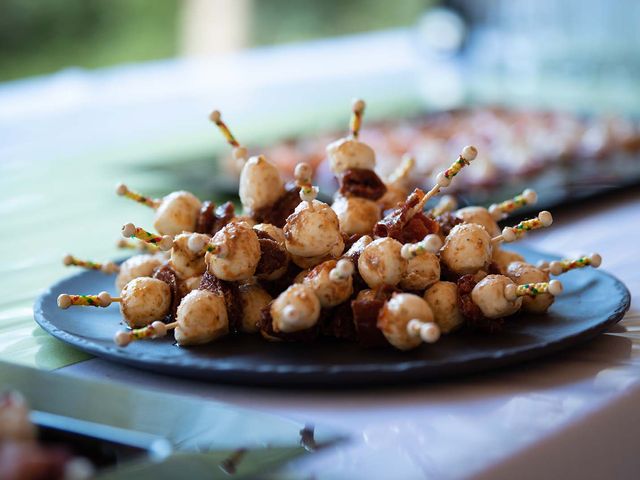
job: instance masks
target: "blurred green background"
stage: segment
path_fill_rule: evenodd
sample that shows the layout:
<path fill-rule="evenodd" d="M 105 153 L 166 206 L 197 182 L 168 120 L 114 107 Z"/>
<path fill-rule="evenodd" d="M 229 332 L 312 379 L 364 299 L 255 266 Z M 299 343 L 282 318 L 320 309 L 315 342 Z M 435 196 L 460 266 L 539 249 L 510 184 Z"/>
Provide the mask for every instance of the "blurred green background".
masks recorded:
<path fill-rule="evenodd" d="M 217 15 L 230 29 L 243 30 L 230 37 L 233 43 L 224 45 L 220 50 L 229 50 L 249 46 L 264 45 L 359 32 L 413 24 L 427 6 L 435 2 L 427 0 L 404 0 L 396 2 L 381 0 L 303 0 L 292 2 L 288 0 L 238 0 L 233 11 L 217 0 L 0 0 L 0 81 L 53 72 L 71 66 L 90 68 L 180 56 L 190 50 L 188 32 L 193 31 L 200 11 L 218 9 Z"/>

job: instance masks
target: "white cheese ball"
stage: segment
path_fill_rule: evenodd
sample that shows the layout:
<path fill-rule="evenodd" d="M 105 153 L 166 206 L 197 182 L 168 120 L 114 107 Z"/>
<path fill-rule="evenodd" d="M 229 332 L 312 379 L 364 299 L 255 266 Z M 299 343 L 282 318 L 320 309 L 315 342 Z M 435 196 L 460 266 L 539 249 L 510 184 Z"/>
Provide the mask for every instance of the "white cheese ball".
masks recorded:
<path fill-rule="evenodd" d="M 194 290 L 183 298 L 178 307 L 176 318 L 178 325 L 175 330 L 175 338 L 179 346 L 198 345 L 208 343 L 228 333 L 228 319 L 226 307 L 223 297 L 204 290 Z"/>
<path fill-rule="evenodd" d="M 525 260 L 523 256 L 517 253 L 500 248 L 498 245 L 494 245 L 492 253 L 492 262 L 496 265 L 499 270 L 501 274 L 506 275 L 509 264 L 513 262 L 524 262 Z"/>
<path fill-rule="evenodd" d="M 351 296 L 353 292 L 353 280 L 352 275 L 347 276 L 346 278 L 334 281 L 330 277 L 330 273 L 337 265 L 337 260 L 330 260 L 322 263 L 310 271 L 303 281 L 304 284 L 310 287 L 318 298 L 323 308 L 331 308 L 347 301 Z"/>
<path fill-rule="evenodd" d="M 295 210 L 287 219 L 284 229 L 287 250 L 293 255 L 304 257 L 314 257 L 328 254 L 341 237 L 338 218 L 333 210 L 326 204 L 317 200 L 311 202 L 303 201 L 297 206 Z"/>
<path fill-rule="evenodd" d="M 423 298 L 427 301 L 433 313 L 435 321 L 438 325 L 442 333 L 448 333 L 458 328 L 463 324 L 465 319 L 459 308 L 458 301 L 458 291 L 457 286 L 454 282 L 438 281 L 429 288 L 425 293 Z"/>
<path fill-rule="evenodd" d="M 343 254 L 345 245 L 344 240 L 341 235 L 337 240 L 337 242 L 328 254 L 310 257 L 303 257 L 291 255 L 291 258 L 294 263 L 301 268 L 305 269 L 309 269 L 314 267 L 325 261 L 338 258 Z"/>
<path fill-rule="evenodd" d="M 483 226 L 492 238 L 501 234 L 501 230 L 495 220 L 485 207 L 474 206 L 470 206 L 459 209 L 455 212 L 455 216 L 461 219 L 464 223 L 471 224 L 477 224 Z"/>
<path fill-rule="evenodd" d="M 440 259 L 450 271 L 457 275 L 472 274 L 486 267 L 491 262 L 492 248 L 491 238 L 485 228 L 477 224 L 459 224 L 454 227 L 446 238 L 444 245 L 440 253 Z"/>
<path fill-rule="evenodd" d="M 406 269 L 399 284 L 400 288 L 407 290 L 424 290 L 440 279 L 440 263 L 439 258 L 435 254 L 427 252 L 409 259 Z"/>
<path fill-rule="evenodd" d="M 126 284 L 121 293 L 120 309 L 126 323 L 133 328 L 139 328 L 144 327 L 157 320 L 163 320 L 169 312 L 172 300 L 170 287 L 164 281 L 149 277 L 140 277 L 132 280 Z"/>
<path fill-rule="evenodd" d="M 204 253 L 198 252 L 194 253 L 188 246 L 190 237 L 202 237 L 205 244 L 209 238 L 207 235 L 194 233 L 183 233 L 175 237 L 169 261 L 170 265 L 181 279 L 185 279 L 196 276 L 202 275 L 206 269 L 206 265 L 204 259 Z"/>
<path fill-rule="evenodd" d="M 389 237 L 385 237 L 373 241 L 366 246 L 362 252 L 358 260 L 358 269 L 361 276 L 370 288 L 375 288 L 382 285 L 397 285 L 401 280 L 407 268 L 407 260 L 401 256 L 402 244 L 396 240 Z"/>
<path fill-rule="evenodd" d="M 216 233 L 210 243 L 222 246 L 222 252 L 218 254 L 206 253 L 205 258 L 209 272 L 221 280 L 232 281 L 242 281 L 251 278 L 254 274 L 261 256 L 260 244 L 257 235 L 248 224 L 242 222 L 228 224 Z"/>
<path fill-rule="evenodd" d="M 257 224 L 256 223 L 255 219 L 249 216 L 243 215 L 239 216 L 235 216 L 230 220 L 230 224 L 232 222 L 238 223 L 243 222 L 247 224 L 252 227 L 253 227 Z"/>
<path fill-rule="evenodd" d="M 506 275 L 516 284 L 521 285 L 529 283 L 549 282 L 550 279 L 549 274 L 532 265 L 525 262 L 518 261 L 508 264 Z M 539 314 L 545 313 L 553 303 L 555 299 L 553 295 L 546 293 L 532 297 L 526 296 L 522 298 L 522 310 L 528 312 Z"/>
<path fill-rule="evenodd" d="M 152 275 L 154 270 L 165 262 L 162 255 L 139 254 L 131 257 L 123 262 L 120 267 L 115 283 L 117 292 L 121 292 L 125 285 L 135 278 L 142 277 L 148 277 Z"/>
<path fill-rule="evenodd" d="M 271 306 L 272 325 L 275 332 L 282 332 L 289 333 L 307 329 L 313 327 L 319 319 L 321 307 L 320 302 L 312 288 L 302 283 L 292 285 L 281 293 Z"/>
<path fill-rule="evenodd" d="M 425 322 L 434 322 L 433 314 L 427 302 L 422 298 L 416 295 L 407 293 L 394 293 L 390 299 L 386 302 L 380 312 L 377 325 L 391 345 L 401 350 L 409 350 L 415 348 L 421 344 L 423 339 L 418 335 L 411 335 L 407 330 L 407 325 L 413 318 Z"/>
<path fill-rule="evenodd" d="M 286 242 L 284 231 L 280 228 L 274 225 L 267 223 L 261 223 L 253 226 L 253 229 L 259 231 L 263 232 L 269 235 L 274 240 L 280 244 L 280 245 L 284 246 Z"/>
<path fill-rule="evenodd" d="M 521 308 L 523 298 L 519 297 L 512 301 L 507 299 L 505 295 L 505 287 L 513 283 L 510 279 L 502 275 L 488 275 L 475 285 L 471 293 L 471 297 L 473 301 L 480 309 L 485 317 L 494 319 L 508 316 L 517 312 Z"/>
<path fill-rule="evenodd" d="M 239 197 L 246 213 L 252 215 L 257 210 L 272 206 L 285 192 L 284 183 L 277 168 L 262 155 L 255 157 L 251 157 L 244 165 L 241 172 L 239 182 Z"/>
<path fill-rule="evenodd" d="M 164 197 L 155 215 L 154 227 L 157 232 L 162 235 L 176 235 L 185 232 L 193 232 L 195 229 L 201 206 L 200 200 L 188 191 L 176 191 Z"/>
<path fill-rule="evenodd" d="M 242 306 L 242 319 L 241 330 L 246 333 L 254 333 L 258 332 L 262 309 L 268 305 L 273 299 L 263 288 L 256 284 L 251 283 L 249 284 L 244 284 L 239 287 L 239 295 Z"/>
<path fill-rule="evenodd" d="M 331 207 L 335 212 L 339 220 L 340 229 L 348 235 L 359 234 L 371 234 L 375 225 L 381 219 L 381 209 L 378 203 L 368 199 L 359 197 L 347 197 L 338 195 Z"/>
<path fill-rule="evenodd" d="M 376 299 L 376 291 L 371 289 L 364 289 L 359 291 L 356 297 L 357 302 L 358 301 L 372 301 Z"/>
<path fill-rule="evenodd" d="M 343 138 L 329 144 L 326 149 L 331 171 L 337 175 L 353 168 L 373 170 L 376 164 L 375 154 L 372 148 L 366 144 L 350 138 Z"/>
<path fill-rule="evenodd" d="M 364 235 L 357 240 L 349 249 L 345 254 L 345 256 L 350 257 L 357 255 L 364 250 L 364 248 L 368 245 L 373 241 L 372 237 L 368 235 Z"/>

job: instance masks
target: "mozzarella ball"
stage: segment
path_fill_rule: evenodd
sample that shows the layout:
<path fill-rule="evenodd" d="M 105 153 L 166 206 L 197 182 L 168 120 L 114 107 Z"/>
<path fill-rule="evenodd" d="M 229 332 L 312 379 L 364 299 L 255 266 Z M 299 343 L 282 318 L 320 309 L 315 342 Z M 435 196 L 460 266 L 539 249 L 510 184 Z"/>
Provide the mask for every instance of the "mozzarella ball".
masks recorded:
<path fill-rule="evenodd" d="M 489 275 L 476 284 L 471 293 L 471 297 L 473 301 L 480 309 L 485 317 L 490 318 L 502 318 L 516 313 L 520 308 L 522 304 L 522 298 L 518 297 L 513 301 L 507 299 L 505 295 L 505 287 L 513 283 L 510 279 L 502 275 Z"/>
<path fill-rule="evenodd" d="M 377 325 L 382 332 L 389 343 L 401 350 L 407 350 L 415 348 L 421 344 L 422 340 L 420 336 L 410 334 L 407 329 L 407 325 L 412 319 L 416 319 L 426 323 L 430 322 L 434 322 L 433 314 L 427 302 L 422 298 L 414 294 L 402 293 L 394 293 L 391 298 L 387 301 L 380 312 Z"/>
<path fill-rule="evenodd" d="M 509 264 L 507 270 L 506 274 L 515 284 L 520 285 L 531 283 L 548 282 L 550 279 L 549 274 L 525 262 L 516 261 Z M 545 313 L 553 303 L 555 298 L 552 294 L 544 293 L 533 297 L 525 296 L 522 300 L 522 310 L 524 311 L 538 314 Z"/>
<path fill-rule="evenodd" d="M 438 325 L 443 333 L 448 333 L 458 328 L 463 324 L 465 319 L 458 306 L 458 291 L 457 286 L 454 282 L 438 281 L 429 288 L 425 293 L 423 298 L 427 301 L 433 313 L 435 321 Z"/>
<path fill-rule="evenodd" d="M 199 252 L 195 253 L 188 247 L 189 239 L 193 236 L 203 237 L 203 243 L 207 243 L 209 237 L 203 234 L 191 233 L 183 233 L 175 237 L 171 251 L 170 264 L 179 277 L 183 279 L 201 275 L 206 271 L 206 265 L 204 259 L 204 253 Z"/>
<path fill-rule="evenodd" d="M 339 220 L 340 229 L 348 235 L 359 234 L 371 234 L 375 225 L 381 219 L 381 209 L 378 203 L 368 199 L 359 197 L 347 197 L 338 195 L 331 207 L 335 212 Z"/>
<path fill-rule="evenodd" d="M 435 254 L 427 252 L 409 259 L 406 269 L 399 284 L 401 289 L 408 290 L 424 290 L 434 283 L 438 281 L 440 277 L 440 263 L 439 258 Z"/>
<path fill-rule="evenodd" d="M 159 208 L 157 209 L 154 223 L 154 227 L 159 234 L 164 235 L 176 235 L 185 232 L 193 232 L 195 229 L 201 206 L 200 200 L 188 191 L 177 191 L 170 194 L 163 198 Z"/>
<path fill-rule="evenodd" d="M 485 267 L 491 262 L 492 248 L 491 238 L 485 228 L 477 224 L 460 224 L 455 226 L 445 240 L 444 245 L 440 253 L 440 259 L 450 271 L 457 275 L 472 274 Z"/>
<path fill-rule="evenodd" d="M 133 328 L 139 328 L 144 327 L 157 320 L 163 320 L 169 312 L 172 300 L 170 287 L 164 281 L 149 277 L 140 277 L 132 280 L 126 284 L 121 293 L 121 298 L 120 309 L 126 323 Z"/>
<path fill-rule="evenodd" d="M 341 237 L 338 218 L 333 210 L 326 204 L 316 200 L 310 202 L 302 201 L 287 219 L 284 229 L 287 250 L 293 255 L 304 257 L 313 257 L 328 254 Z"/>
<path fill-rule="evenodd" d="M 373 241 L 372 237 L 368 235 L 364 235 L 355 242 L 352 245 L 349 249 L 344 255 L 351 258 L 361 253 L 367 245 L 368 245 Z"/>
<path fill-rule="evenodd" d="M 331 171 L 337 175 L 353 168 L 373 170 L 376 164 L 375 154 L 372 148 L 366 144 L 350 138 L 342 138 L 328 145 L 326 149 Z"/>
<path fill-rule="evenodd" d="M 356 297 L 356 301 L 372 301 L 376 299 L 376 291 L 372 289 L 364 289 L 360 291 L 359 291 Z"/>
<path fill-rule="evenodd" d="M 389 237 L 385 237 L 373 241 L 366 246 L 362 252 L 358 260 L 358 269 L 361 276 L 370 288 L 375 288 L 382 285 L 397 285 L 401 280 L 407 268 L 407 260 L 401 256 L 402 244 L 396 240 Z"/>
<path fill-rule="evenodd" d="M 202 275 L 198 275 L 179 281 L 178 286 L 180 297 L 181 298 L 185 296 L 192 291 L 199 288 L 202 279 Z"/>
<path fill-rule="evenodd" d="M 242 222 L 248 224 L 249 226 L 253 228 L 256 224 L 256 223 L 255 219 L 249 216 L 243 215 L 239 216 L 235 216 L 230 220 L 230 224 L 232 222 L 238 223 Z"/>
<path fill-rule="evenodd" d="M 347 301 L 353 293 L 353 280 L 352 275 L 348 275 L 346 278 L 334 281 L 330 277 L 330 273 L 337 265 L 337 260 L 328 260 L 317 266 L 307 275 L 303 281 L 304 284 L 310 287 L 318 298 L 323 308 L 331 308 Z"/>
<path fill-rule="evenodd" d="M 338 258 L 343 254 L 345 245 L 344 240 L 341 236 L 337 238 L 337 242 L 328 254 L 311 257 L 303 257 L 291 255 L 291 258 L 294 263 L 301 268 L 305 269 L 309 269 L 314 267 L 325 261 Z"/>
<path fill-rule="evenodd" d="M 284 183 L 277 168 L 272 163 L 268 162 L 264 156 L 257 156 L 249 159 L 242 168 L 239 181 L 239 197 L 246 213 L 251 215 L 257 210 L 272 206 L 285 192 Z"/>
<path fill-rule="evenodd" d="M 161 255 L 139 254 L 131 257 L 123 262 L 120 267 L 115 283 L 117 291 L 120 292 L 124 287 L 128 283 L 134 278 L 151 276 L 156 268 L 160 266 L 165 262 Z"/>
<path fill-rule="evenodd" d="M 499 270 L 501 274 L 506 275 L 509 264 L 513 262 L 524 262 L 525 260 L 523 256 L 517 253 L 500 248 L 498 245 L 494 245 L 492 253 L 492 262 L 496 265 Z"/>
<path fill-rule="evenodd" d="M 269 235 L 274 240 L 280 244 L 284 246 L 286 241 L 284 233 L 282 229 L 274 225 L 267 223 L 261 223 L 253 226 L 253 229 L 263 232 Z"/>
<path fill-rule="evenodd" d="M 242 321 L 241 330 L 246 333 L 256 333 L 259 329 L 259 323 L 261 319 L 261 310 L 265 307 L 272 301 L 272 297 L 262 288 L 259 285 L 251 283 L 252 284 L 244 284 L 239 287 L 239 295 L 242 306 Z"/>
<path fill-rule="evenodd" d="M 226 307 L 223 297 L 206 290 L 194 290 L 183 298 L 178 307 L 176 318 L 178 325 L 175 330 L 175 338 L 179 346 L 198 345 L 208 343 L 228 333 L 228 319 Z"/>
<path fill-rule="evenodd" d="M 221 280 L 232 281 L 239 281 L 246 280 L 253 276 L 260 259 L 261 253 L 258 237 L 251 227 L 244 222 L 227 224 L 213 236 L 211 243 L 219 245 L 223 250 L 219 253 L 206 253 L 205 258 L 209 272 Z"/>
<path fill-rule="evenodd" d="M 471 206 L 459 209 L 455 213 L 456 217 L 460 218 L 464 223 L 471 224 L 482 225 L 492 238 L 501 234 L 501 230 L 495 220 L 485 207 L 474 206 Z"/>
<path fill-rule="evenodd" d="M 282 332 L 289 333 L 307 329 L 313 327 L 319 319 L 321 307 L 320 303 L 312 288 L 303 283 L 299 283 L 290 286 L 275 299 L 271 306 L 272 325 L 275 332 Z"/>

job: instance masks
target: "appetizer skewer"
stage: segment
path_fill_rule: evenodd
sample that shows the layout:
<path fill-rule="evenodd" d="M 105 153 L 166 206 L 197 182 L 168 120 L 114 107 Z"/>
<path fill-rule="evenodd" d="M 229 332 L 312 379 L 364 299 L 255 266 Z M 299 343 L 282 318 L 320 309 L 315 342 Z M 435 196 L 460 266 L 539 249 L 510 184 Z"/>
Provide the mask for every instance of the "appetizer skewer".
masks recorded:
<path fill-rule="evenodd" d="M 542 261 L 538 263 L 538 267 L 542 270 L 554 276 L 558 276 L 572 270 L 583 268 L 590 266 L 597 269 L 602 263 L 602 257 L 596 253 L 591 253 L 591 254 L 571 259 L 563 259 L 563 260 L 547 262 L 548 261 Z"/>
<path fill-rule="evenodd" d="M 118 273 L 120 269 L 118 265 L 111 261 L 108 261 L 103 263 L 80 259 L 70 254 L 66 254 L 63 259 L 63 264 L 66 266 L 76 266 L 87 269 L 99 271 L 108 274 Z"/>
<path fill-rule="evenodd" d="M 195 230 L 197 219 L 202 205 L 199 199 L 189 192 L 185 191 L 179 191 L 173 192 L 161 199 L 153 199 L 130 190 L 125 184 L 122 183 L 117 185 L 116 192 L 119 195 L 137 202 L 153 209 L 156 211 L 154 223 L 154 228 L 162 235 L 176 235 L 184 231 L 191 232 Z"/>
<path fill-rule="evenodd" d="M 220 112 L 216 110 L 211 113 L 210 118 L 218 127 L 228 143 L 233 147 L 234 158 L 243 163 L 239 181 L 239 197 L 245 213 L 259 223 L 270 223 L 282 228 L 286 219 L 293 211 L 300 201 L 298 197 L 298 189 L 295 184 L 285 184 L 277 167 L 267 160 L 263 155 L 255 156 L 249 158 L 247 149 L 240 145 L 227 126 L 222 120 Z"/>
<path fill-rule="evenodd" d="M 329 159 L 331 170 L 336 177 L 340 187 L 334 198 L 331 208 L 335 211 L 339 219 L 341 229 L 346 235 L 363 234 L 369 234 L 381 216 L 381 207 L 377 201 L 386 193 L 386 186 L 374 171 L 376 162 L 375 153 L 369 146 L 358 139 L 365 106 L 364 101 L 358 99 L 353 102 L 350 126 L 350 135 L 334 142 L 327 146 L 327 155 Z"/>

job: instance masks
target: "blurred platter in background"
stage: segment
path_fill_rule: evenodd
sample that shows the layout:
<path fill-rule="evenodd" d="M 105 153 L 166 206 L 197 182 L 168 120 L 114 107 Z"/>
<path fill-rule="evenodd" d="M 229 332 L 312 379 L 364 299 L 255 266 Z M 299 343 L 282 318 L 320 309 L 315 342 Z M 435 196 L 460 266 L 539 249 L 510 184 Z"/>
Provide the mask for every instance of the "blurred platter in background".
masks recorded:
<path fill-rule="evenodd" d="M 448 165 L 465 144 L 474 143 L 480 152 L 473 169 L 464 170 L 449 192 L 460 195 L 462 203 L 485 204 L 502 200 L 529 187 L 538 190 L 543 208 L 594 195 L 613 189 L 637 184 L 640 180 L 640 122 L 617 116 L 581 116 L 563 112 L 511 110 L 500 108 L 472 108 L 425 114 L 413 118 L 367 123 L 366 118 L 361 138 L 375 149 L 377 157 L 377 171 L 385 178 L 398 166 L 403 155 L 409 152 L 417 161 L 410 180 L 416 186 L 429 189 L 434 183 L 437 172 Z M 256 148 L 251 152 L 264 154 L 290 177 L 297 162 L 305 161 L 314 167 L 322 193 L 327 196 L 336 190 L 336 182 L 325 161 L 325 146 L 347 132 L 334 131 L 317 135 L 289 138 L 265 147 Z M 229 154 L 220 162 L 226 173 L 218 188 L 236 188 L 239 167 Z"/>

